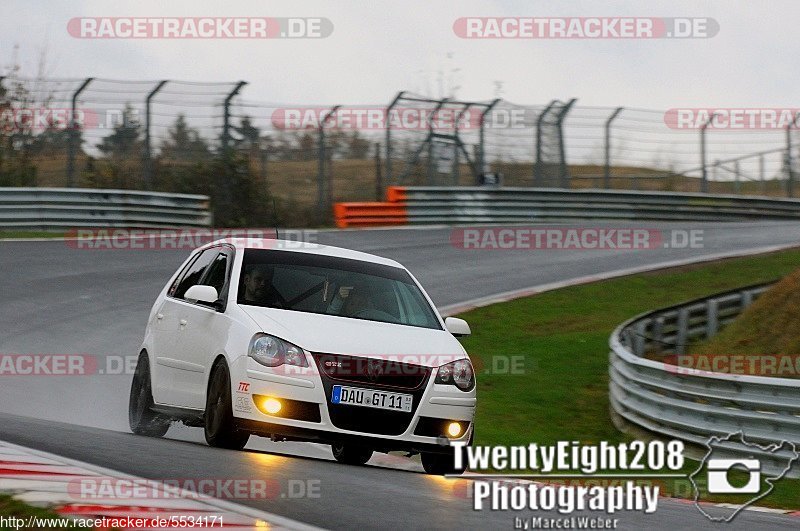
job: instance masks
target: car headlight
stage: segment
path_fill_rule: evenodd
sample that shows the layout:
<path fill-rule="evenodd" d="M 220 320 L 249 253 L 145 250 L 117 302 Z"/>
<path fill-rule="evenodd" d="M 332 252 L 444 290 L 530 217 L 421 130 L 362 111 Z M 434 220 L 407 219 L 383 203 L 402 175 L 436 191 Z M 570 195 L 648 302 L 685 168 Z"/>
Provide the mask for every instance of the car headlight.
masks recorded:
<path fill-rule="evenodd" d="M 435 384 L 447 384 L 454 385 L 463 391 L 469 391 L 475 386 L 475 380 L 473 367 L 468 359 L 461 359 L 439 367 L 435 380 Z"/>
<path fill-rule="evenodd" d="M 265 334 L 256 334 L 251 341 L 248 355 L 256 361 L 261 364 L 268 367 L 276 367 L 284 364 L 303 367 L 307 367 L 308 363 L 305 354 L 301 348 L 276 337 Z"/>

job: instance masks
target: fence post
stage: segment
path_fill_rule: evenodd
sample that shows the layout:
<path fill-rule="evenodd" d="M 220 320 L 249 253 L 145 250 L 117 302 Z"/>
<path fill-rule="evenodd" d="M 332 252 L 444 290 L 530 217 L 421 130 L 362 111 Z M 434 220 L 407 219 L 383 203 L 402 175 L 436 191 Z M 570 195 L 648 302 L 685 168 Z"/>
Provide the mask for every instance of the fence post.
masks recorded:
<path fill-rule="evenodd" d="M 382 201 L 383 199 L 382 165 L 381 164 L 381 147 L 379 142 L 375 142 L 375 175 L 376 179 L 375 184 L 375 197 L 376 201 Z"/>
<path fill-rule="evenodd" d="M 535 159 L 533 171 L 533 182 L 534 186 L 540 186 L 543 180 L 542 169 L 542 126 L 546 116 L 557 102 L 557 100 L 552 100 L 542 111 L 537 118 L 535 140 Z"/>
<path fill-rule="evenodd" d="M 223 120 L 224 118 L 222 141 L 222 151 L 227 154 L 229 148 L 230 134 L 230 104 L 232 100 L 248 82 L 240 81 L 226 97 L 224 101 L 224 113 Z"/>
<path fill-rule="evenodd" d="M 75 117 L 76 111 L 77 100 L 79 96 L 88 86 L 94 79 L 90 77 L 85 80 L 73 94 L 71 102 L 71 107 L 69 127 L 68 142 L 67 178 L 67 187 L 72 187 L 74 183 L 75 160 L 77 145 L 77 134 Z"/>
<path fill-rule="evenodd" d="M 560 111 L 557 118 L 557 125 L 559 141 L 559 166 L 560 164 L 559 173 L 560 186 L 563 188 L 569 188 L 571 187 L 569 170 L 567 165 L 563 132 L 563 121 L 570 110 L 576 101 L 576 98 L 572 98 Z"/>
<path fill-rule="evenodd" d="M 706 193 L 708 192 L 708 180 L 706 158 L 706 130 L 707 128 L 713 120 L 717 113 L 713 112 L 709 117 L 708 120 L 703 123 L 700 128 L 700 139 L 701 161 L 702 173 L 701 192 Z"/>
<path fill-rule="evenodd" d="M 739 194 L 741 189 L 740 170 L 740 164 L 738 159 L 734 163 L 735 180 L 734 187 L 734 193 Z"/>
<path fill-rule="evenodd" d="M 388 107 L 387 106 L 385 121 L 386 119 L 386 136 L 385 140 L 386 164 L 386 182 L 393 183 L 392 153 L 391 132 L 391 120 L 390 118 L 391 112 L 395 106 L 405 93 L 404 91 L 400 91 L 395 97 Z"/>
<path fill-rule="evenodd" d="M 604 144 L 605 152 L 604 177 L 604 188 L 609 190 L 610 186 L 610 129 L 612 121 L 623 111 L 623 107 L 617 107 L 614 111 L 608 118 L 605 123 L 605 146 Z"/>
<path fill-rule="evenodd" d="M 786 152 L 787 186 L 787 196 L 791 198 L 793 195 L 793 187 L 794 175 L 792 163 L 791 144 L 791 129 L 796 125 L 800 112 L 786 125 Z"/>
<path fill-rule="evenodd" d="M 426 166 L 426 178 L 428 186 L 432 184 L 433 162 L 433 154 L 434 152 L 433 148 L 435 136 L 434 127 L 434 122 L 436 115 L 449 100 L 449 98 L 445 98 L 438 101 L 436 106 L 429 116 L 428 125 L 429 130 L 428 137 L 428 158 Z"/>
<path fill-rule="evenodd" d="M 147 188 L 150 188 L 153 178 L 152 154 L 151 139 L 151 106 L 153 98 L 169 80 L 161 80 L 156 86 L 146 97 L 145 118 L 144 160 L 144 183 Z"/>
<path fill-rule="evenodd" d="M 492 111 L 495 106 L 501 101 L 499 98 L 495 98 L 484 110 L 481 114 L 479 122 L 479 137 L 477 163 L 478 170 L 480 175 L 486 173 L 485 156 L 485 119 L 488 113 Z"/>
<path fill-rule="evenodd" d="M 268 175 L 267 169 L 268 161 L 268 153 L 267 149 L 262 147 L 259 151 L 260 157 L 260 175 L 262 183 L 263 184 L 267 183 Z"/>
<path fill-rule="evenodd" d="M 765 172 L 765 165 L 764 156 L 763 154 L 759 156 L 759 166 L 760 188 L 760 192 L 762 196 L 766 193 Z"/>
<path fill-rule="evenodd" d="M 318 192 L 317 205 L 320 217 L 324 219 L 326 210 L 326 200 L 332 196 L 330 182 L 328 182 L 326 171 L 326 152 L 324 128 L 328 121 L 339 109 L 341 105 L 335 105 L 325 117 L 320 122 L 318 129 L 318 174 L 317 178 Z"/>
<path fill-rule="evenodd" d="M 456 116 L 454 121 L 453 134 L 455 141 L 453 148 L 453 165 L 451 168 L 451 172 L 452 186 L 457 186 L 460 178 L 460 170 L 459 166 L 460 160 L 458 147 L 460 143 L 459 133 L 458 135 L 460 121 L 465 113 L 466 113 L 472 104 L 470 103 L 466 103 Z M 477 181 L 477 176 L 474 177 Z"/>

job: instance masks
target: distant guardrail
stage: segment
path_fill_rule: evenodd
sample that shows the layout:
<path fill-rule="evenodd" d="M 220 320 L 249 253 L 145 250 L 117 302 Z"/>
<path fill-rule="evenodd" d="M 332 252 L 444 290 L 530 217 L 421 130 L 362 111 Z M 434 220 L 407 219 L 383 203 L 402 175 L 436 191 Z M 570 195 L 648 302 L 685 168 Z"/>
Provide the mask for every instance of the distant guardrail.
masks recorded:
<path fill-rule="evenodd" d="M 594 190 L 575 190 L 543 188 L 493 187 L 388 187 L 386 202 L 337 203 L 334 207 L 335 220 L 339 227 L 356 227 L 388 225 L 480 223 L 510 223 L 544 221 L 565 221 L 587 219 L 675 221 L 737 221 L 763 219 L 800 220 L 800 200 L 752 196 L 718 195 L 694 193 Z"/>
<path fill-rule="evenodd" d="M 749 442 L 765 445 L 785 440 L 794 443 L 800 448 L 800 380 L 749 375 L 710 372 L 658 361 L 659 356 L 684 354 L 687 342 L 715 335 L 720 328 L 734 319 L 770 286 L 762 284 L 724 293 L 647 313 L 625 322 L 615 330 L 610 339 L 609 394 L 615 424 L 624 431 L 641 431 L 702 446 L 714 435 L 722 436 L 741 431 Z M 782 472 L 791 456 L 788 452 L 770 453 L 730 441 L 720 445 L 720 453 L 733 457 L 754 453 L 762 462 L 762 468 L 774 472 Z"/>
<path fill-rule="evenodd" d="M 206 227 L 212 224 L 209 196 L 107 189 L 49 188 L 0 188 L 0 229 L 29 230 L 61 230 L 83 227 L 117 227 L 134 228 L 185 227 Z"/>

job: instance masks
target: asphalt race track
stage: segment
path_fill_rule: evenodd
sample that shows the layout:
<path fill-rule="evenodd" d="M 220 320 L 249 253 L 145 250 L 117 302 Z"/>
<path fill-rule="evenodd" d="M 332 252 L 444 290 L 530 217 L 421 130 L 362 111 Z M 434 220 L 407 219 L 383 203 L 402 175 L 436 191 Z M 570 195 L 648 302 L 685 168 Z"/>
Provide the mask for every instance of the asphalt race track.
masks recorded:
<path fill-rule="evenodd" d="M 173 426 L 165 440 L 136 437 L 127 430 L 127 403 L 131 374 L 98 374 L 91 376 L 0 376 L 0 439 L 147 478 L 270 478 L 284 485 L 291 480 L 317 480 L 321 496 L 244 501 L 240 503 L 317 526 L 329 528 L 429 528 L 512 529 L 514 516 L 529 517 L 531 513 L 473 511 L 463 492 L 464 480 L 452 481 L 419 473 L 420 467 L 409 459 L 406 467 L 380 464 L 356 468 L 335 463 L 326 447 L 252 440 L 246 452 L 215 450 L 202 443 L 202 430 Z M 2 290 L 0 354 L 82 353 L 112 360 L 137 354 L 147 315 L 156 295 L 189 250 L 78 250 L 60 241 L 0 242 L 0 284 Z M 702 249 L 663 248 L 634 251 L 596 250 L 461 250 L 450 245 L 450 228 L 320 232 L 318 242 L 347 247 L 393 258 L 410 268 L 441 307 L 497 293 L 621 269 L 713 254 L 800 242 L 800 224 L 763 222 L 728 224 L 680 224 L 648 223 L 635 225 L 648 228 L 704 229 Z M 617 513 L 621 528 L 707 528 L 711 524 L 690 504 L 662 499 L 655 515 Z M 766 513 L 743 512 L 726 529 L 797 529 L 797 518 Z M 118 372 L 115 362 L 99 366 Z"/>

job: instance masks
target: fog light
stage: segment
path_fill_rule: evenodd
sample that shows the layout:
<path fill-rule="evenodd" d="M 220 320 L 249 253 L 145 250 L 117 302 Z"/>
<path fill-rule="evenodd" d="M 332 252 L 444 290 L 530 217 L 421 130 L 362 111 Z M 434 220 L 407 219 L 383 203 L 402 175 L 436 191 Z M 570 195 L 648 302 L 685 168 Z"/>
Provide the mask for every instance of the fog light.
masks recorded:
<path fill-rule="evenodd" d="M 452 438 L 456 438 L 460 436 L 462 432 L 462 428 L 460 423 L 456 422 L 452 422 L 447 426 L 447 431 L 448 435 Z"/>
<path fill-rule="evenodd" d="M 262 402 L 262 409 L 267 413 L 273 415 L 279 413 L 282 408 L 281 402 L 277 398 L 267 397 Z"/>

